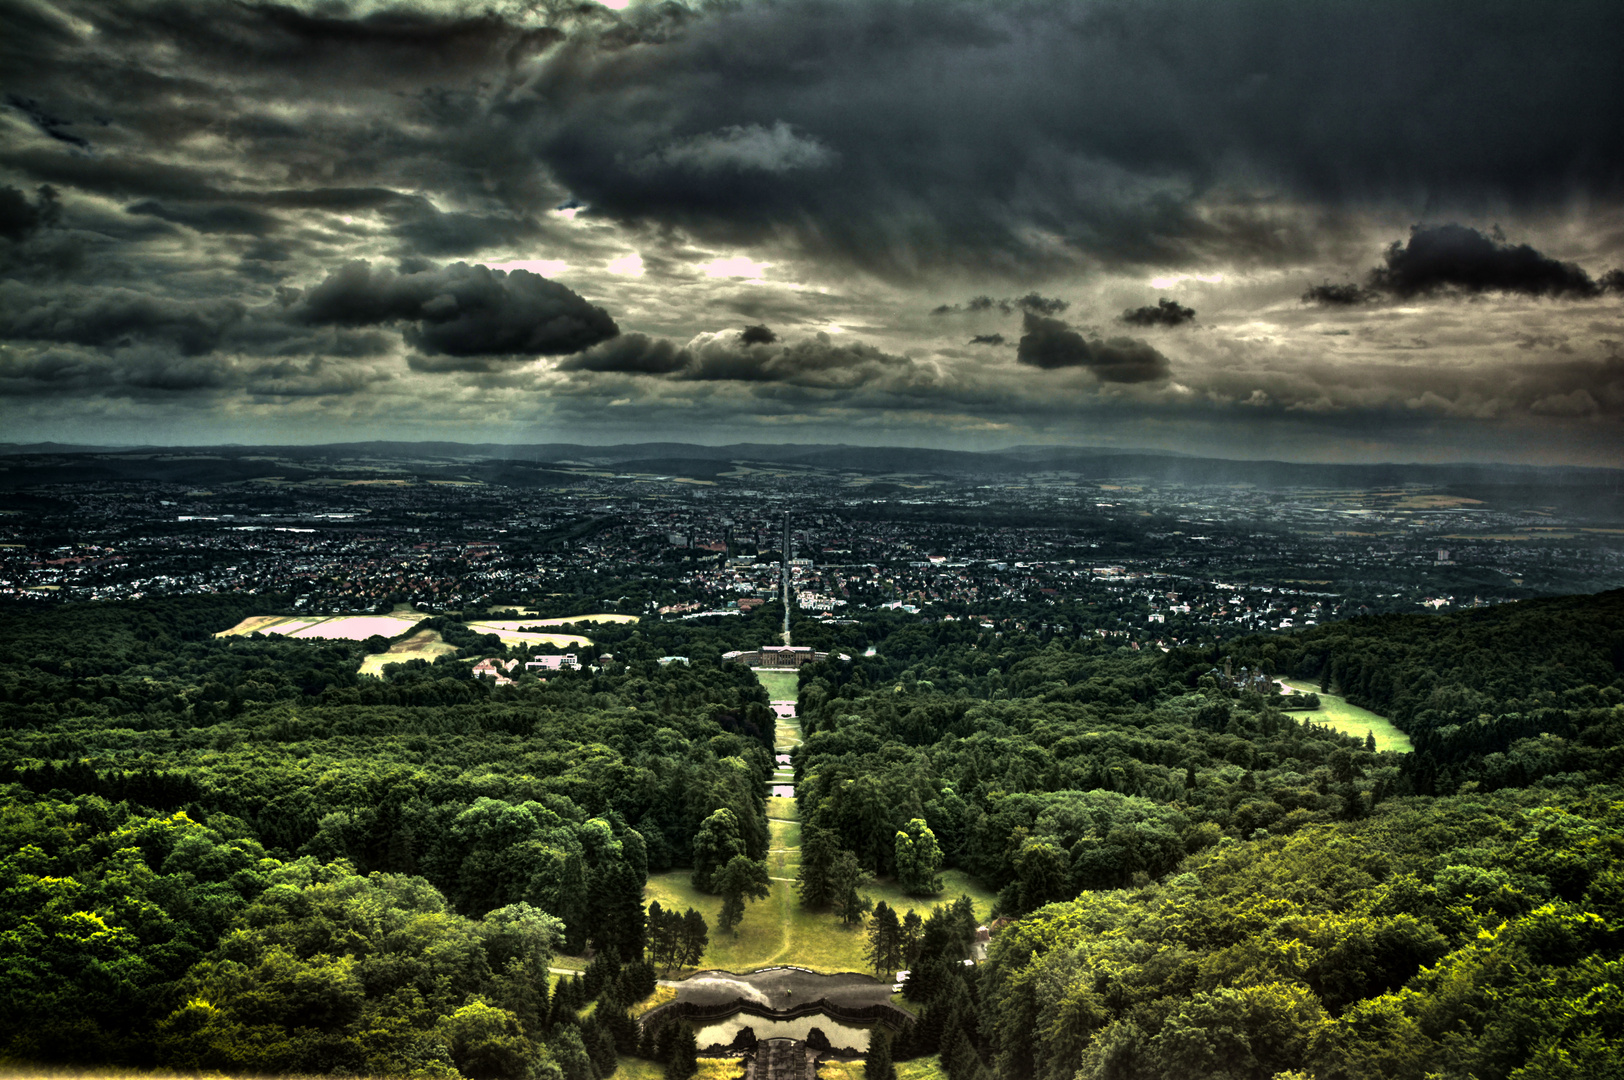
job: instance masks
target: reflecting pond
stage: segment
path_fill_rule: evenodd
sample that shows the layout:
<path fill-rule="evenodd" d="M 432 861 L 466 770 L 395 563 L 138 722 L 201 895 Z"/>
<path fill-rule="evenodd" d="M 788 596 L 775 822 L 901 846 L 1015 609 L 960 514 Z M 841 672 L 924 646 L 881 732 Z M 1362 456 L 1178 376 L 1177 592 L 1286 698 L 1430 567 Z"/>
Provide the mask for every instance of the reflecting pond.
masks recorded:
<path fill-rule="evenodd" d="M 812 1028 L 820 1028 L 833 1047 L 854 1052 L 866 1052 L 869 1042 L 870 1029 L 841 1023 L 819 1013 L 793 1019 L 770 1019 L 741 1012 L 729 1018 L 695 1029 L 700 1048 L 716 1045 L 730 1046 L 738 1033 L 747 1027 L 752 1029 L 757 1039 L 782 1038 L 806 1040 Z"/>

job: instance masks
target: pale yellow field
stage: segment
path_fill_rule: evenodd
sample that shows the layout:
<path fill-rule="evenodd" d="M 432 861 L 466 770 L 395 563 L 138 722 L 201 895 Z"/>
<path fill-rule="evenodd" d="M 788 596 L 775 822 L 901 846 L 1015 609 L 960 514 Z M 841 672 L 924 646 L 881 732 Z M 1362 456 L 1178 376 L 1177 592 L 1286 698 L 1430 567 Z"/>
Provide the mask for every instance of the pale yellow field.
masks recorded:
<path fill-rule="evenodd" d="M 217 633 L 214 637 L 239 636 L 245 636 L 257 631 L 263 631 L 265 627 L 274 625 L 286 621 L 286 617 L 273 615 L 247 617 L 237 625 L 225 631 Z"/>
<path fill-rule="evenodd" d="M 537 625 L 533 623 L 510 620 L 470 622 L 465 625 L 476 634 L 496 634 L 504 645 L 529 645 L 550 644 L 560 648 L 592 647 L 591 639 L 578 635 L 525 632 L 516 629 L 521 625 Z"/>
<path fill-rule="evenodd" d="M 403 663 L 412 659 L 423 659 L 431 663 L 438 657 L 456 652 L 456 647 L 444 641 L 436 630 L 423 630 L 403 640 L 393 643 L 386 653 L 369 655 L 364 658 L 358 670 L 360 674 L 382 677 L 384 666 L 394 663 Z"/>
<path fill-rule="evenodd" d="M 336 639 L 363 640 L 376 634 L 386 637 L 396 637 L 427 617 L 421 613 L 403 613 L 387 615 L 347 616 L 265 616 L 249 617 L 230 629 L 217 633 L 215 637 L 246 636 L 256 632 L 306 639 Z"/>
<path fill-rule="evenodd" d="M 406 631 L 428 616 L 420 614 L 381 615 L 336 617 L 291 633 L 294 638 L 316 638 L 362 640 L 375 635 L 394 637 Z"/>
<path fill-rule="evenodd" d="M 578 623 L 622 624 L 639 622 L 640 617 L 632 615 L 605 613 L 531 621 L 526 625 L 559 626 Z"/>
<path fill-rule="evenodd" d="M 573 617 L 549 618 L 485 619 L 479 620 L 479 625 L 494 627 L 514 631 L 533 626 L 558 627 L 582 623 L 619 624 L 639 622 L 638 616 L 614 614 L 593 614 Z"/>

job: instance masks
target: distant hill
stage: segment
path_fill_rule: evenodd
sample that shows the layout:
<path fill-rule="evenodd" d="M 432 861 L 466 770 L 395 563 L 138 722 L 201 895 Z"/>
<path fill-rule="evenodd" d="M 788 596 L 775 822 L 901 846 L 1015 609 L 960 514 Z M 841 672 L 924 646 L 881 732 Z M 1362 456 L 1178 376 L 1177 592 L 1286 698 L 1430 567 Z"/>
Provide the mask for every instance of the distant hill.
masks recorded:
<path fill-rule="evenodd" d="M 567 443 L 519 444 L 371 441 L 308 446 L 93 447 L 74 444 L 0 444 L 0 489 L 99 480 L 155 480 L 198 484 L 231 482 L 273 475 L 294 481 L 329 476 L 363 477 L 368 466 L 430 478 L 463 477 L 519 486 L 557 484 L 585 465 L 627 472 L 710 478 L 732 471 L 733 463 L 776 465 L 876 476 L 902 474 L 953 480 L 1058 473 L 1084 480 L 1251 486 L 1268 489 L 1306 488 L 1367 489 L 1421 484 L 1473 497 L 1480 493 L 1552 506 L 1561 512 L 1610 517 L 1624 515 L 1624 469 L 1475 464 L 1334 464 L 1204 458 L 1168 452 L 1096 447 L 1020 446 L 994 452 L 840 445 L 739 443 L 721 446 L 660 442 L 595 446 Z"/>

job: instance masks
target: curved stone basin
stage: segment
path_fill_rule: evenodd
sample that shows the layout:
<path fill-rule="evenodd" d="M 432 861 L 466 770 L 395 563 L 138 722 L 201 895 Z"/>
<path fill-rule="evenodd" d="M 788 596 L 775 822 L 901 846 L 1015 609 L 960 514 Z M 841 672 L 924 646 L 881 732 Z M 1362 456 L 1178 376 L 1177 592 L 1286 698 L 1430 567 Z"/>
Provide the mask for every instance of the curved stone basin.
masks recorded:
<path fill-rule="evenodd" d="M 723 971 L 702 971 L 675 985 L 676 999 L 645 1014 L 641 1023 L 660 1025 L 666 1016 L 685 1016 L 693 1025 L 701 1047 L 729 1046 L 743 1029 L 750 1028 L 758 1040 L 783 1039 L 805 1042 L 817 1028 L 837 1051 L 860 1054 L 868 1050 L 870 1032 L 876 1023 L 884 1023 L 895 1029 L 914 1017 L 892 1002 L 892 984 L 855 972 L 827 974 L 791 967 L 773 967 L 742 974 Z"/>
<path fill-rule="evenodd" d="M 820 1029 L 834 1049 L 855 1053 L 866 1053 L 872 1028 L 846 1024 L 820 1013 L 789 1019 L 772 1019 L 741 1012 L 727 1019 L 695 1027 L 697 1042 L 702 1050 L 716 1046 L 729 1047 L 742 1029 L 750 1028 L 758 1040 L 782 1038 L 806 1041 L 812 1029 Z"/>
<path fill-rule="evenodd" d="M 761 969 L 744 974 L 721 971 L 699 971 L 678 984 L 676 1001 L 705 1006 L 717 1006 L 740 1000 L 776 1011 L 790 1010 L 806 1002 L 823 999 L 840 1006 L 852 1008 L 879 1005 L 892 1006 L 892 984 L 858 972 L 826 974 L 800 968 L 784 966 Z"/>

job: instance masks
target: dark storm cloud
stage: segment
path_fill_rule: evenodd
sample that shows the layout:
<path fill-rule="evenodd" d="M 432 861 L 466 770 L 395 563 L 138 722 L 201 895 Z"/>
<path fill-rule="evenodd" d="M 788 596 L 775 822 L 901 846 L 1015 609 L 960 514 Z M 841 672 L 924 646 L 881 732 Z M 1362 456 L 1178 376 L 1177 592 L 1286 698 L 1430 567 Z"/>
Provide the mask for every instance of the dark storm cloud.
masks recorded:
<path fill-rule="evenodd" d="M 669 374 L 687 366 L 692 360 L 691 355 L 667 339 L 652 338 L 642 333 L 634 332 L 623 334 L 560 362 L 557 369 L 567 371 L 653 375 Z"/>
<path fill-rule="evenodd" d="M 1379 298 L 1379 294 L 1375 291 L 1353 283 L 1322 283 L 1308 288 L 1302 296 L 1303 303 L 1316 303 L 1328 306 L 1353 306 L 1371 302 Z"/>
<path fill-rule="evenodd" d="M 147 200 L 130 205 L 126 210 L 129 214 L 150 216 L 185 226 L 204 233 L 232 233 L 263 237 L 281 224 L 276 217 L 254 209 L 235 205 L 194 205 L 168 206 L 155 200 Z"/>
<path fill-rule="evenodd" d="M 935 258 L 971 250 L 1010 270 L 1063 258 L 1067 249 L 1118 264 L 1170 260 L 1209 250 L 1273 259 L 1312 242 L 1309 236 L 1285 237 L 1265 205 L 1234 202 L 1221 215 L 1197 212 L 1197 204 L 1230 188 L 1258 183 L 1311 204 L 1350 205 L 1425 192 L 1444 204 L 1503 199 L 1521 205 L 1560 205 L 1577 191 L 1611 197 L 1619 190 L 1624 131 L 1610 120 L 1624 105 L 1624 77 L 1603 43 L 1624 40 L 1624 8 L 1609 0 L 1569 3 L 1556 12 L 1524 3 L 1334 5 L 1251 0 L 1217 6 L 1162 0 L 1061 5 L 1047 2 L 914 4 L 881 0 L 871 3 L 753 4 L 713 8 L 649 48 L 609 50 L 582 36 L 560 47 L 539 84 L 549 112 L 533 114 L 537 151 L 596 213 L 676 224 L 739 241 L 789 229 L 811 248 L 899 274 L 927 273 Z M 740 130 L 779 130 L 781 125 L 839 156 L 832 165 L 701 174 L 660 156 L 665 148 Z"/>
<path fill-rule="evenodd" d="M 818 389 L 850 389 L 910 370 L 912 362 L 863 343 L 837 344 L 825 332 L 791 344 L 744 342 L 740 334 L 703 335 L 685 346 L 637 333 L 628 333 L 559 362 L 557 370 L 568 372 L 661 376 L 675 383 L 768 383 Z"/>
<path fill-rule="evenodd" d="M 0 237 L 16 242 L 24 240 L 39 229 L 60 221 L 60 206 L 56 190 L 48 185 L 40 187 L 36 201 L 30 201 L 26 194 L 13 186 L 0 186 Z"/>
<path fill-rule="evenodd" d="M 228 331 L 244 317 L 247 308 L 239 302 L 227 299 L 187 300 L 161 297 L 126 288 L 93 289 L 79 286 L 38 289 L 13 281 L 0 281 L 0 338 L 97 346 L 109 346 L 148 341 L 166 342 L 183 355 L 196 356 L 215 350 Z"/>
<path fill-rule="evenodd" d="M 1045 297 L 1033 291 L 1021 297 L 995 299 L 985 295 L 974 297 L 963 304 L 941 305 L 931 310 L 933 315 L 943 315 L 959 313 L 985 313 L 995 311 L 1006 316 L 1017 310 L 1048 316 L 1062 314 L 1071 304 L 1063 299 Z"/>
<path fill-rule="evenodd" d="M 609 315 L 563 285 L 524 270 L 505 272 L 459 263 L 440 269 L 399 274 L 355 261 L 305 292 L 289 312 L 293 319 L 313 324 L 368 325 L 403 322 L 405 340 L 423 353 L 453 357 L 562 355 L 577 352 L 614 336 L 620 331 Z"/>
<path fill-rule="evenodd" d="M 1394 241 L 1385 251 L 1383 264 L 1369 271 L 1368 284 L 1326 283 L 1310 287 L 1302 296 L 1303 302 L 1332 306 L 1353 306 L 1373 302 L 1387 295 L 1403 299 L 1451 291 L 1470 293 L 1495 292 L 1538 297 L 1592 299 L 1608 292 L 1624 292 L 1624 270 L 1613 269 L 1595 279 L 1580 265 L 1551 258 L 1528 244 L 1509 244 L 1497 231 L 1492 236 L 1469 227 L 1452 223 L 1432 226 L 1414 225 L 1407 241 Z"/>
<path fill-rule="evenodd" d="M 1580 266 L 1552 259 L 1527 244 L 1512 245 L 1459 224 L 1413 227 L 1408 242 L 1394 242 L 1385 253 L 1385 264 L 1371 272 L 1371 286 L 1405 299 L 1452 287 L 1468 292 L 1498 291 L 1534 296 L 1590 298 L 1601 294 L 1601 286 Z"/>
<path fill-rule="evenodd" d="M 803 387 L 854 388 L 879 378 L 888 371 L 908 367 L 908 361 L 863 343 L 837 344 L 826 334 L 820 333 L 808 339 L 782 346 L 750 346 L 719 338 L 692 350 L 693 362 L 675 376 L 683 380 L 784 383 Z"/>
<path fill-rule="evenodd" d="M 315 356 L 297 359 L 236 361 L 198 355 L 178 355 L 171 350 L 150 348 L 89 349 L 58 345 L 27 354 L 17 350 L 0 351 L 0 397 L 23 398 L 71 394 L 82 400 L 94 398 L 139 398 L 153 400 L 218 400 L 222 395 L 244 393 L 260 397 L 303 398 L 351 395 L 392 379 L 390 374 L 375 367 Z"/>
<path fill-rule="evenodd" d="M 386 212 L 404 248 L 424 255 L 439 256 L 469 254 L 497 246 L 533 241 L 542 233 L 533 217 L 508 214 L 485 214 L 441 211 L 424 197 L 404 199 Z"/>
<path fill-rule="evenodd" d="M 66 130 L 72 124 L 47 112 L 38 102 L 13 95 L 8 95 L 7 102 L 11 107 L 24 114 L 37 129 L 51 138 L 81 149 L 89 149 L 90 145 L 89 141 Z"/>
<path fill-rule="evenodd" d="M 1161 298 L 1156 305 L 1125 310 L 1120 317 L 1121 321 L 1130 325 L 1145 327 L 1174 327 L 1193 321 L 1196 315 L 1195 310 L 1168 298 Z"/>
<path fill-rule="evenodd" d="M 778 340 L 778 335 L 766 325 L 760 324 L 745 327 L 740 333 L 739 337 L 740 343 L 745 345 L 766 344 L 772 344 Z"/>
<path fill-rule="evenodd" d="M 1046 370 L 1081 367 L 1087 369 L 1103 382 L 1140 383 L 1165 379 L 1171 370 L 1167 358 L 1145 342 L 1123 337 L 1104 340 L 1097 337 L 1086 338 L 1063 322 L 1028 312 L 1023 319 L 1023 334 L 1017 346 L 1017 360 L 1021 363 Z"/>

